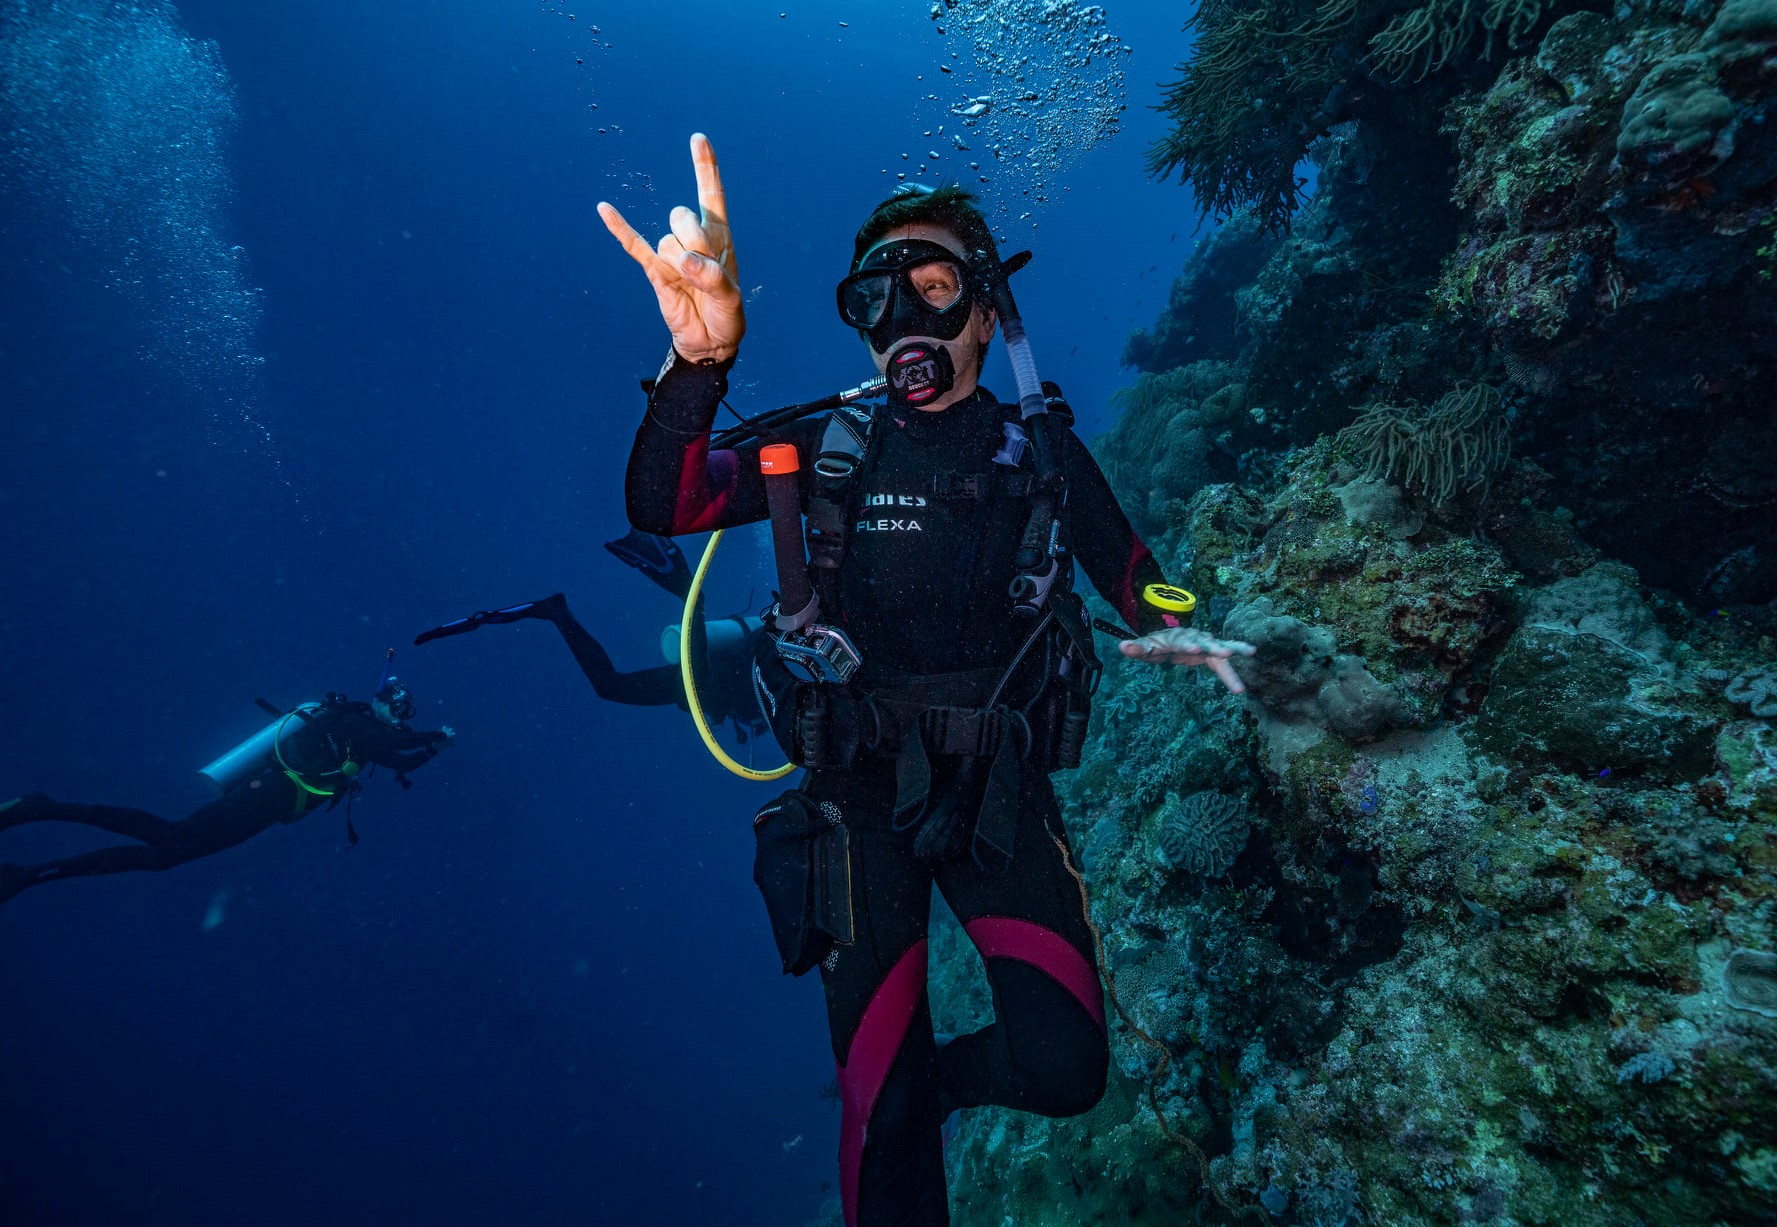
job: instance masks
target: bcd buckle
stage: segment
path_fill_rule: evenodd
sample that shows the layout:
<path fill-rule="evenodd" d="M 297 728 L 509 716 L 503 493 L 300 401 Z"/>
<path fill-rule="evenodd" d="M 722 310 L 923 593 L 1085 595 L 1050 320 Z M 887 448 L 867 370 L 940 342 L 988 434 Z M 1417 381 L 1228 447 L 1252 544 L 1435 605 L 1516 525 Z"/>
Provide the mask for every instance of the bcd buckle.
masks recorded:
<path fill-rule="evenodd" d="M 1004 729 L 1004 718 L 1000 710 L 950 707 L 934 707 L 924 710 L 919 719 L 922 742 L 930 753 L 975 757 L 990 756 L 997 751 Z"/>
<path fill-rule="evenodd" d="M 985 473 L 960 473 L 952 470 L 939 473 L 932 480 L 932 490 L 935 497 L 942 500 L 958 500 L 983 501 L 989 496 L 990 488 Z"/>

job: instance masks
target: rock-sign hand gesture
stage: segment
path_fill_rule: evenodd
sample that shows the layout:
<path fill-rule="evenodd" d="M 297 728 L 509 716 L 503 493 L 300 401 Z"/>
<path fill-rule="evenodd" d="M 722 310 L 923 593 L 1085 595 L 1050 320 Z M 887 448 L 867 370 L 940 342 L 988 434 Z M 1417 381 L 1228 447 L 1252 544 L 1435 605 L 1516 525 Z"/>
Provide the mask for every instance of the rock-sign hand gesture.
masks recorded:
<path fill-rule="evenodd" d="M 598 212 L 608 229 L 643 270 L 656 293 L 661 314 L 671 333 L 673 346 L 682 357 L 699 363 L 733 359 L 745 331 L 744 309 L 723 188 L 713 148 L 705 134 L 695 132 L 689 140 L 698 189 L 699 215 L 681 205 L 670 210 L 670 231 L 652 248 L 609 202 L 598 202 Z"/>

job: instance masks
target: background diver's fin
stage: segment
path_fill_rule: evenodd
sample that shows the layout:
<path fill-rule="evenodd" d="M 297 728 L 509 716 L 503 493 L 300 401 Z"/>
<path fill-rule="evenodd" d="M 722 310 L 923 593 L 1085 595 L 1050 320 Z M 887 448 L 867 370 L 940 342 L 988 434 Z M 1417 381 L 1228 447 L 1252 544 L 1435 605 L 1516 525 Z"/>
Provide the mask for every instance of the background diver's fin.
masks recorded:
<path fill-rule="evenodd" d="M 494 610 L 481 610 L 461 619 L 422 632 L 413 640 L 416 647 L 440 638 L 470 633 L 485 624 L 504 624 L 532 618 L 555 622 L 567 613 L 565 595 L 559 592 L 547 597 Z"/>
<path fill-rule="evenodd" d="M 669 538 L 632 529 L 624 538 L 605 543 L 606 549 L 625 564 L 639 571 L 668 592 L 682 598 L 688 590 L 691 572 L 684 555 L 677 545 Z"/>
<path fill-rule="evenodd" d="M 261 697 L 256 697 L 254 702 L 262 711 L 275 718 L 281 717 L 287 714 L 285 710 L 278 707 Z"/>

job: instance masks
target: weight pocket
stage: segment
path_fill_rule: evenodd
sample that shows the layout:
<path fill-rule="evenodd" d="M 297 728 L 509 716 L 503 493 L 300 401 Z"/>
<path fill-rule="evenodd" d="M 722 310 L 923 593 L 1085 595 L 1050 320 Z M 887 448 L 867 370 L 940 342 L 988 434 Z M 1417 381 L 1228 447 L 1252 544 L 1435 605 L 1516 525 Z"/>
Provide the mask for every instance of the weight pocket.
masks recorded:
<path fill-rule="evenodd" d="M 821 963 L 835 947 L 853 941 L 849 836 L 836 805 L 819 803 L 801 790 L 789 790 L 759 810 L 753 822 L 756 843 L 754 879 L 761 892 L 785 974 L 800 976 Z"/>

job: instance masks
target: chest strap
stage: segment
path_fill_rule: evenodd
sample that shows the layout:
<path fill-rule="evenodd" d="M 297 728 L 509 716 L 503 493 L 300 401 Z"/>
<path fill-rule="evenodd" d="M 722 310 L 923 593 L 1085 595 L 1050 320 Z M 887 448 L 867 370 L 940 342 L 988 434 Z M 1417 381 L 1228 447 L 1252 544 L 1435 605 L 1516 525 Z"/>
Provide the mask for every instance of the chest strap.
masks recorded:
<path fill-rule="evenodd" d="M 929 491 L 934 499 L 948 501 L 981 501 L 1029 498 L 1035 486 L 1035 475 L 1028 471 L 997 469 L 986 473 L 961 473 L 949 471 L 935 475 Z"/>

